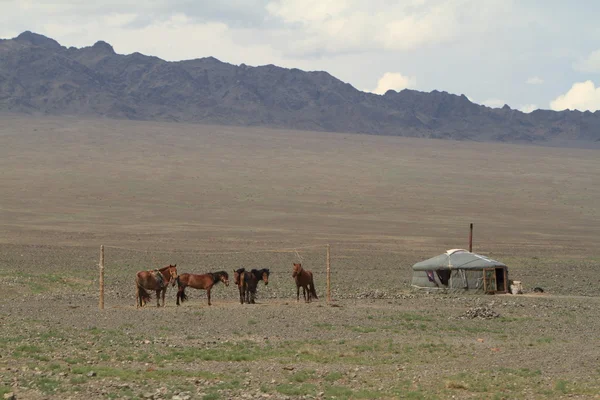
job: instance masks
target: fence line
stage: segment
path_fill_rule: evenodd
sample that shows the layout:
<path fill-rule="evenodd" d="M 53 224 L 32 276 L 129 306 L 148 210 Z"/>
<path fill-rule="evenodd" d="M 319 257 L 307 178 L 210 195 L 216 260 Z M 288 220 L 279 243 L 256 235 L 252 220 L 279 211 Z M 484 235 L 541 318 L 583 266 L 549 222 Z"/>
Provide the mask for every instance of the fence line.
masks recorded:
<path fill-rule="evenodd" d="M 297 249 L 305 249 L 325 247 L 327 244 L 320 244 L 318 245 L 313 245 L 289 248 L 259 250 L 227 251 L 229 252 L 210 252 L 179 250 L 144 250 L 124 247 L 118 246 L 112 246 L 108 245 L 104 248 L 109 248 L 122 250 L 143 253 L 156 253 L 187 254 L 210 255 L 244 254 L 245 253 L 297 253 Z"/>

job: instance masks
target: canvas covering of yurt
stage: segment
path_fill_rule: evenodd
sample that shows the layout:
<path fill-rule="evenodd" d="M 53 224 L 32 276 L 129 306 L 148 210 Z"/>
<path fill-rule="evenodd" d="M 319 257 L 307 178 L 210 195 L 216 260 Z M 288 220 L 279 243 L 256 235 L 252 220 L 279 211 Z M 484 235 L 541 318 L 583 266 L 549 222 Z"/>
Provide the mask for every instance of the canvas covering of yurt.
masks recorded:
<path fill-rule="evenodd" d="M 433 291 L 439 290 L 452 291 L 461 291 L 465 290 L 492 293 L 506 293 L 508 288 L 508 270 L 505 264 L 487 257 L 461 249 L 451 249 L 442 254 L 417 263 L 413 265 L 412 285 L 414 288 Z"/>

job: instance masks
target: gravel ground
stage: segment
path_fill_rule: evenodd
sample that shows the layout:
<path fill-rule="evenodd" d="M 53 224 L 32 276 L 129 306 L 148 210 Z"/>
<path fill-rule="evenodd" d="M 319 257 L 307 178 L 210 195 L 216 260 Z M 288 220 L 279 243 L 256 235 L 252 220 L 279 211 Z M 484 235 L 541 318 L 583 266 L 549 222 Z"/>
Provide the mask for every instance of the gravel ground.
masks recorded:
<path fill-rule="evenodd" d="M 96 254 L 86 247 L 1 246 L 0 275 L 5 292 L 0 308 L 2 357 L 0 361 L 2 393 L 20 399 L 65 398 L 79 399 L 102 398 L 204 399 L 233 398 L 531 398 L 599 398 L 600 352 L 595 345 L 600 327 L 597 312 L 600 298 L 593 296 L 594 274 L 588 270 L 595 260 L 533 260 L 551 270 L 544 279 L 530 283 L 531 267 L 523 264 L 510 270 L 525 283 L 525 295 L 453 295 L 417 293 L 409 289 L 409 266 L 418 257 L 382 252 L 349 252 L 332 258 L 333 303 L 325 302 L 322 252 L 254 255 L 255 264 L 248 264 L 248 254 L 202 256 L 203 267 L 191 267 L 200 255 L 178 257 L 179 273 L 221 269 L 231 270 L 241 265 L 272 268 L 269 286 L 259 285 L 258 305 L 239 305 L 236 287 L 219 285 L 213 289 L 213 306 L 208 308 L 204 291 L 189 290 L 190 301 L 175 307 L 175 289 L 168 289 L 166 308 L 156 308 L 153 302 L 142 309 L 135 309 L 133 275 L 144 260 L 126 263 L 132 253 L 107 251 L 105 310 L 98 310 Z M 310 304 L 296 303 L 290 263 L 298 257 L 315 272 L 319 300 Z M 580 280 L 560 281 L 566 263 L 569 271 L 581 271 Z M 533 286 L 544 286 L 545 293 L 532 293 Z M 372 267 L 361 273 L 368 260 Z"/>

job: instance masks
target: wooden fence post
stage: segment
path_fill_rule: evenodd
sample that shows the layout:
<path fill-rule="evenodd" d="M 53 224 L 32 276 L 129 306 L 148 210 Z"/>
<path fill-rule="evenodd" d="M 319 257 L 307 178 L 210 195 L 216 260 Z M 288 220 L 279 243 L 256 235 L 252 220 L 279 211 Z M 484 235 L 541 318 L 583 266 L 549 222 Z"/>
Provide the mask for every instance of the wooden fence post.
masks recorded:
<path fill-rule="evenodd" d="M 330 246 L 328 243 L 327 245 L 326 267 L 326 283 L 327 287 L 326 292 L 327 302 L 330 303 L 331 301 L 331 294 L 330 267 Z"/>
<path fill-rule="evenodd" d="M 104 309 L 104 247 L 105 246 L 101 245 L 100 253 L 99 274 L 100 272 L 99 281 L 99 309 Z"/>

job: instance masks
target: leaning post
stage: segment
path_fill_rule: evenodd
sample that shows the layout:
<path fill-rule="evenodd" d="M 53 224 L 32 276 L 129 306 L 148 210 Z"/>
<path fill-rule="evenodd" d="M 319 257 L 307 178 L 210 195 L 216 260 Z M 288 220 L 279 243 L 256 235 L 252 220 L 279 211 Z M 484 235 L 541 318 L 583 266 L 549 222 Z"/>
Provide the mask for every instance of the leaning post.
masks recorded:
<path fill-rule="evenodd" d="M 101 245 L 100 252 L 99 275 L 99 309 L 104 309 L 104 245 Z"/>
<path fill-rule="evenodd" d="M 331 245 L 327 244 L 326 266 L 326 292 L 327 302 L 330 303 L 331 301 L 331 291 L 330 284 L 331 286 L 330 273 L 330 246 Z"/>

